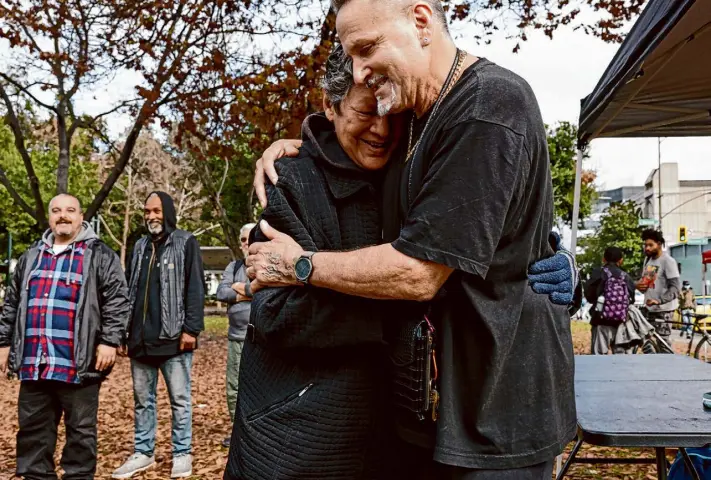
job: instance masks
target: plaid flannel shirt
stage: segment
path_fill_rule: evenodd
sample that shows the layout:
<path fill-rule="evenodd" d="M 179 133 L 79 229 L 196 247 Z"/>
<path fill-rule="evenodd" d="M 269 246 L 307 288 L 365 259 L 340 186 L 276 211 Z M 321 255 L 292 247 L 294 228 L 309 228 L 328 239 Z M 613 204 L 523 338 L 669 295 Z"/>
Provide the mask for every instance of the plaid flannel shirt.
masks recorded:
<path fill-rule="evenodd" d="M 20 380 L 53 380 L 68 383 L 79 383 L 74 352 L 75 317 L 82 282 L 83 262 L 86 242 L 77 242 L 56 256 L 47 248 L 43 249 L 30 275 L 29 284 L 26 330 L 22 363 L 19 373 Z"/>

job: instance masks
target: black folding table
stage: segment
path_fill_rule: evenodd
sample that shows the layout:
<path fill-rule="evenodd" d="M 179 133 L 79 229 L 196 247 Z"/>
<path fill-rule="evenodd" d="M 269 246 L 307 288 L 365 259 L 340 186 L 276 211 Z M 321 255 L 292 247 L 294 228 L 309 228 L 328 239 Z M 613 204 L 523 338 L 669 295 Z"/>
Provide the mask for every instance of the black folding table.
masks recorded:
<path fill-rule="evenodd" d="M 657 463 L 658 479 L 666 480 L 668 467 L 664 448 L 679 448 L 687 466 L 696 476 L 685 448 L 704 446 L 711 443 L 711 411 L 703 409 L 702 394 L 711 391 L 711 365 L 682 355 L 657 354 L 653 355 L 588 355 L 575 357 L 575 389 L 578 425 L 578 440 L 556 479 L 563 479 L 572 463 Z M 640 447 L 655 448 L 656 459 L 590 458 L 580 459 L 576 457 L 583 443 L 611 447 Z"/>

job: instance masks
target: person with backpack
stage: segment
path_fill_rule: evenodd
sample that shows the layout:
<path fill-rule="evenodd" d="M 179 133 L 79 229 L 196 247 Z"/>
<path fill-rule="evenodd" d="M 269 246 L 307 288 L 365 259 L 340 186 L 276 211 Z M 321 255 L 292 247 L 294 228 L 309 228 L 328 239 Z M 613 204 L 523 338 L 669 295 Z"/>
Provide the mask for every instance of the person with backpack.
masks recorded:
<path fill-rule="evenodd" d="M 251 292 L 245 291 L 247 279 L 246 269 L 243 258 L 229 263 L 224 272 L 216 294 L 217 300 L 228 304 L 229 327 L 228 332 L 228 353 L 226 373 L 226 397 L 230 418 L 233 423 L 237 400 L 239 373 L 241 355 L 251 311 Z M 248 243 L 249 235 L 255 224 L 251 223 L 243 226 L 240 231 L 240 247 L 244 256 L 248 255 Z M 227 436 L 222 442 L 223 447 L 229 448 L 231 436 Z"/>
<path fill-rule="evenodd" d="M 612 246 L 605 250 L 603 260 L 603 266 L 593 271 L 585 287 L 584 292 L 586 300 L 592 304 L 591 315 L 592 332 L 591 337 L 591 353 L 595 355 L 602 354 L 607 354 L 611 346 L 614 354 L 625 353 L 624 348 L 615 345 L 615 337 L 618 327 L 626 321 L 628 308 L 634 299 L 635 283 L 621 267 L 623 262 L 623 255 L 620 248 Z"/>

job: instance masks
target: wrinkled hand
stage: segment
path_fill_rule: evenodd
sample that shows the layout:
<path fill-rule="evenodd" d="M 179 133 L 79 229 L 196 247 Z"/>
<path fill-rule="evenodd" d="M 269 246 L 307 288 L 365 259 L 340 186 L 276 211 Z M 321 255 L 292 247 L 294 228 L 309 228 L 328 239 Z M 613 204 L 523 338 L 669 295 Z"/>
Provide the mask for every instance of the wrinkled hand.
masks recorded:
<path fill-rule="evenodd" d="M 0 373 L 4 374 L 7 373 L 8 363 L 9 361 L 10 347 L 1 347 L 0 350 Z"/>
<path fill-rule="evenodd" d="M 114 365 L 116 358 L 117 348 L 106 345 L 101 344 L 97 347 L 96 352 L 96 360 L 95 369 L 98 371 L 104 371 Z"/>
<path fill-rule="evenodd" d="M 262 207 L 266 209 L 267 203 L 267 198 L 265 186 L 265 180 L 268 177 L 273 185 L 277 185 L 278 177 L 274 164 L 278 159 L 285 157 L 296 157 L 302 144 L 302 140 L 288 139 L 282 139 L 275 142 L 263 153 L 261 158 L 256 162 L 255 175 L 253 185 L 259 201 Z"/>
<path fill-rule="evenodd" d="M 191 351 L 195 349 L 197 344 L 197 338 L 185 332 L 183 332 L 180 337 L 179 348 L 180 351 Z"/>
<path fill-rule="evenodd" d="M 553 232 L 551 236 L 551 244 L 556 252 L 554 256 L 536 262 L 530 266 L 528 274 L 529 283 L 534 291 L 539 294 L 547 294 L 552 302 L 558 305 L 569 305 L 573 302 L 576 288 L 578 283 L 578 272 L 573 255 L 561 246 L 561 240 L 559 235 Z"/>
<path fill-rule="evenodd" d="M 247 267 L 247 274 L 253 281 L 251 285 L 253 293 L 264 287 L 270 287 L 302 285 L 296 278 L 294 268 L 295 260 L 306 252 L 290 237 L 272 228 L 265 220 L 260 221 L 260 227 L 265 236 L 271 241 L 267 242 L 256 242 L 249 246 L 249 254 L 245 261 Z"/>

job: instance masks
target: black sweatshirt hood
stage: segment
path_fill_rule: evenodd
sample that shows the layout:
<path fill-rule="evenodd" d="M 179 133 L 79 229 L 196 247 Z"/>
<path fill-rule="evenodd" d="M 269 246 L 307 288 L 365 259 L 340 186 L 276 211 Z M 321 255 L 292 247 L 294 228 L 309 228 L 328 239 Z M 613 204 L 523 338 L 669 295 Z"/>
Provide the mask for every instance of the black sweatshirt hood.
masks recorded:
<path fill-rule="evenodd" d="M 307 116 L 302 125 L 302 145 L 324 168 L 322 170 L 325 175 L 331 190 L 336 198 L 344 198 L 353 194 L 362 188 L 369 186 L 380 185 L 385 169 L 370 171 L 360 167 L 350 159 L 339 143 L 333 123 L 328 120 L 324 113 L 318 113 Z"/>
<path fill-rule="evenodd" d="M 162 236 L 164 237 L 171 234 L 177 227 L 177 216 L 173 199 L 167 193 L 160 191 L 155 191 L 150 193 L 146 199 L 146 203 L 151 196 L 156 195 L 160 198 L 163 212 L 163 232 Z"/>
<path fill-rule="evenodd" d="M 313 152 L 317 158 L 323 161 L 331 167 L 342 172 L 350 172 L 358 174 L 369 173 L 355 164 L 341 147 L 337 137 L 333 123 L 328 120 L 324 113 L 311 114 L 306 118 L 302 125 L 302 139 Z"/>

